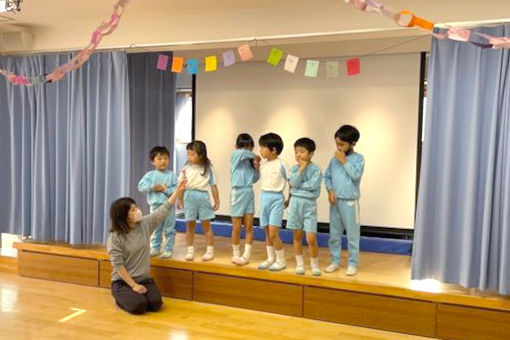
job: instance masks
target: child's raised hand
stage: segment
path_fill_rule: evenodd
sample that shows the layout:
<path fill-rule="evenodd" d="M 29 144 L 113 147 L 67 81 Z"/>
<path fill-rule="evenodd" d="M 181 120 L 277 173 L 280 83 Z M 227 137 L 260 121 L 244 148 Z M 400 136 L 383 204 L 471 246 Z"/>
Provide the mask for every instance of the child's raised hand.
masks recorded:
<path fill-rule="evenodd" d="M 337 199 L 336 195 L 333 191 L 329 191 L 328 200 L 330 204 L 332 204 L 336 203 Z"/>
<path fill-rule="evenodd" d="M 347 161 L 346 155 L 344 151 L 338 150 L 335 152 L 335 156 L 336 158 L 341 164 L 345 164 Z"/>
<path fill-rule="evenodd" d="M 305 170 L 306 166 L 310 163 L 308 161 L 301 158 L 300 158 L 298 162 L 299 164 L 299 172 L 303 173 L 302 172 Z"/>
<path fill-rule="evenodd" d="M 260 167 L 261 157 L 257 155 L 253 160 L 253 164 L 255 169 L 258 170 L 259 170 Z"/>

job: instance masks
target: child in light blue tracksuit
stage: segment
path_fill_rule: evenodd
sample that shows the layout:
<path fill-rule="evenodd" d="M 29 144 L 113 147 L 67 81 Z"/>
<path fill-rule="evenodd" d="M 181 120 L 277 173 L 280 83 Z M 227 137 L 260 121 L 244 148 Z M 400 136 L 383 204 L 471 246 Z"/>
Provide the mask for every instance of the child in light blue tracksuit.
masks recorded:
<path fill-rule="evenodd" d="M 236 149 L 231 157 L 231 187 L 230 210 L 232 221 L 232 244 L 233 252 L 232 263 L 239 265 L 244 265 L 248 263 L 250 259 L 253 240 L 254 193 L 253 190 L 253 184 L 258 181 L 259 175 L 260 157 L 253 154 L 254 142 L 252 138 L 249 134 L 243 133 L 236 138 Z M 240 257 L 240 236 L 243 219 L 245 228 L 245 246 L 243 255 Z"/>
<path fill-rule="evenodd" d="M 310 252 L 312 275 L 317 276 L 321 275 L 321 271 L 319 265 L 318 248 L 316 236 L 317 230 L 317 203 L 316 201 L 320 194 L 320 190 L 322 179 L 322 173 L 320 167 L 311 162 L 316 146 L 314 141 L 309 138 L 300 138 L 294 143 L 295 157 L 298 164 L 293 166 L 290 170 L 289 180 L 290 188 L 290 199 L 287 223 L 287 229 L 293 230 L 293 241 L 296 260 L 296 274 L 302 275 L 305 274 L 302 241 L 304 231 Z"/>
<path fill-rule="evenodd" d="M 356 275 L 359 262 L 360 224 L 360 211 L 359 207 L 360 189 L 360 183 L 364 168 L 364 159 L 362 155 L 354 152 L 354 147 L 359 139 L 360 133 L 355 127 L 348 125 L 344 125 L 337 130 L 335 134 L 335 140 L 337 147 L 335 155 L 331 160 L 325 174 L 325 185 L 328 192 L 328 198 L 330 205 L 330 232 L 329 247 L 331 255 L 331 263 L 324 271 L 331 272 L 335 271 L 339 268 L 342 245 L 342 235 L 345 229 L 347 235 L 348 245 L 348 264 L 346 274 L 350 276 Z"/>
<path fill-rule="evenodd" d="M 143 193 L 147 193 L 147 201 L 150 207 L 151 213 L 164 204 L 175 190 L 177 186 L 177 177 L 172 171 L 167 169 L 169 162 L 169 152 L 167 148 L 163 146 L 156 146 L 150 152 L 150 159 L 155 169 L 146 173 L 140 181 L 138 187 L 139 191 Z M 175 229 L 176 219 L 174 206 L 172 205 L 170 213 L 163 223 L 156 228 L 153 233 L 151 239 L 151 246 L 150 255 L 155 256 L 161 253 L 160 257 L 161 258 L 171 258 L 175 242 Z M 164 234 L 165 241 L 163 247 L 163 251 L 161 252 L 162 240 L 162 234 Z"/>

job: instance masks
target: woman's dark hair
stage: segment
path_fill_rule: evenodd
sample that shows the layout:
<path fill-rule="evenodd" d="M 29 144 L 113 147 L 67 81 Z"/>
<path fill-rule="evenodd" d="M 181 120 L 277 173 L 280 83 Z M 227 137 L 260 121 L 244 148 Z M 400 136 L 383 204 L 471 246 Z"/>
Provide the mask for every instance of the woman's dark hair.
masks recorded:
<path fill-rule="evenodd" d="M 267 133 L 269 134 L 262 135 L 259 139 L 259 144 L 260 146 L 269 148 L 271 151 L 275 150 L 278 156 L 279 155 L 280 155 L 282 151 L 284 146 L 282 138 L 278 135 L 274 133 Z"/>
<path fill-rule="evenodd" d="M 132 205 L 137 203 L 130 197 L 124 197 L 118 199 L 111 204 L 110 209 L 110 215 L 112 226 L 109 232 L 117 232 L 121 234 L 126 234 L 131 230 L 127 222 L 128 213 Z"/>
<path fill-rule="evenodd" d="M 334 136 L 344 142 L 347 142 L 351 144 L 358 141 L 360 137 L 360 134 L 358 130 L 354 127 L 350 125 L 342 125 L 336 132 Z"/>
<path fill-rule="evenodd" d="M 186 149 L 187 150 L 192 150 L 196 152 L 198 156 L 200 162 L 204 167 L 204 171 L 201 176 L 205 176 L 210 170 L 212 164 L 207 155 L 207 149 L 205 143 L 201 141 L 197 140 L 191 142 L 187 144 Z"/>
<path fill-rule="evenodd" d="M 149 156 L 151 161 L 154 161 L 154 159 L 158 154 L 162 155 L 166 155 L 170 158 L 170 154 L 168 150 L 165 146 L 156 146 L 151 149 L 150 154 Z"/>
<path fill-rule="evenodd" d="M 314 141 L 312 139 L 304 137 L 297 140 L 296 141 L 294 144 L 294 148 L 298 147 L 302 147 L 306 149 L 309 153 L 314 152 L 316 149 L 316 145 Z"/>
<path fill-rule="evenodd" d="M 245 148 L 250 148 L 248 147 L 254 148 L 254 141 L 252 137 L 248 134 L 244 133 L 240 133 L 236 140 L 236 146 L 238 149 Z"/>

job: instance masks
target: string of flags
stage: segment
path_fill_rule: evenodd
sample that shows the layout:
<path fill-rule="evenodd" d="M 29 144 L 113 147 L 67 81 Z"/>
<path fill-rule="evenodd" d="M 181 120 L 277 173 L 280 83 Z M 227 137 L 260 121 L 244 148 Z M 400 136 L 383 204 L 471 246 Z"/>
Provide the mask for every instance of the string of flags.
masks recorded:
<path fill-rule="evenodd" d="M 416 16 L 413 12 L 406 10 L 398 12 L 376 0 L 343 0 L 361 11 L 378 13 L 390 19 L 400 26 L 408 28 L 417 28 L 423 30 L 438 39 L 449 39 L 464 42 L 468 42 L 475 46 L 486 49 L 495 49 L 510 48 L 510 37 L 497 37 L 473 31 L 469 29 L 460 27 L 450 27 L 443 33 L 434 33 L 435 22 Z M 113 8 L 113 12 L 109 21 L 104 22 L 93 31 L 89 44 L 66 63 L 55 68 L 51 73 L 30 77 L 22 75 L 17 75 L 9 71 L 0 68 L 0 72 L 11 84 L 27 86 L 37 85 L 60 81 L 66 74 L 81 67 L 96 50 L 103 37 L 114 32 L 118 25 L 125 8 L 130 0 L 117 0 Z M 173 57 L 171 63 L 171 71 L 178 73 L 185 67 L 190 74 L 196 74 L 199 70 L 199 64 L 197 59 L 191 59 L 185 60 L 179 57 Z M 305 77 L 317 77 L 320 64 L 318 60 L 307 59 L 305 66 Z M 285 59 L 284 70 L 292 73 L 296 73 L 296 68 L 301 59 L 288 53 Z M 346 61 L 347 75 L 352 76 L 360 73 L 360 58 L 353 58 Z M 266 61 L 274 66 L 279 65 L 285 53 L 276 47 L 272 49 Z M 247 61 L 254 58 L 249 44 L 245 44 L 237 49 L 241 61 Z M 206 72 L 214 72 L 218 67 L 218 56 L 207 56 L 204 61 Z M 231 50 L 222 54 L 224 67 L 230 67 L 236 63 L 235 51 Z M 339 72 L 338 62 L 332 61 L 326 63 L 326 71 L 327 77 L 337 77 Z M 168 56 L 160 55 L 158 60 L 157 69 L 166 69 L 170 60 Z"/>
<path fill-rule="evenodd" d="M 190 74 L 197 74 L 199 71 L 199 60 L 195 58 L 184 60 L 184 58 L 178 56 L 171 58 L 167 55 L 163 54 L 159 54 L 156 66 L 156 68 L 163 71 L 168 70 L 175 73 L 182 73 L 184 69 Z M 269 54 L 266 59 L 267 63 L 273 66 L 283 65 L 284 70 L 291 73 L 296 73 L 297 66 L 301 62 L 301 58 L 291 54 L 286 53 L 282 50 L 273 46 Z M 317 78 L 321 62 L 319 60 L 307 59 L 305 62 L 304 77 Z M 346 74 L 350 76 L 361 74 L 361 67 L 360 58 L 351 58 L 346 61 Z M 204 58 L 203 63 L 203 70 L 206 72 L 214 72 L 218 70 L 219 58 L 216 54 Z M 238 47 L 237 51 L 240 61 L 248 61 L 254 58 L 250 43 L 246 43 Z M 326 61 L 326 78 L 337 78 L 340 72 L 339 61 Z M 235 50 L 229 50 L 221 54 L 224 68 L 228 68 L 237 62 Z M 285 62 L 282 61 L 285 55 Z"/>
<path fill-rule="evenodd" d="M 450 27 L 443 33 L 438 33 L 432 32 L 436 24 L 429 20 L 416 16 L 412 11 L 404 10 L 399 12 L 375 0 L 343 0 L 347 3 L 352 5 L 362 12 L 371 12 L 380 14 L 395 22 L 398 26 L 409 28 L 417 28 L 427 32 L 436 38 L 442 40 L 447 39 L 464 42 L 468 42 L 475 46 L 486 49 L 489 48 L 495 49 L 510 48 L 510 37 L 497 37 L 473 31 L 467 28 L 455 27 Z"/>

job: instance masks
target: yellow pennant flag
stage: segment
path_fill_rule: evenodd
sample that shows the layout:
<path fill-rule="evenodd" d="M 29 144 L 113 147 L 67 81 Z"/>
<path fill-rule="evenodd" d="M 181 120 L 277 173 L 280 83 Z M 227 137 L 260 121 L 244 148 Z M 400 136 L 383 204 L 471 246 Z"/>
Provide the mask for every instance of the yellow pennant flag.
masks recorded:
<path fill-rule="evenodd" d="M 217 70 L 217 57 L 215 56 L 209 56 L 205 58 L 205 71 L 208 72 L 213 72 Z"/>

